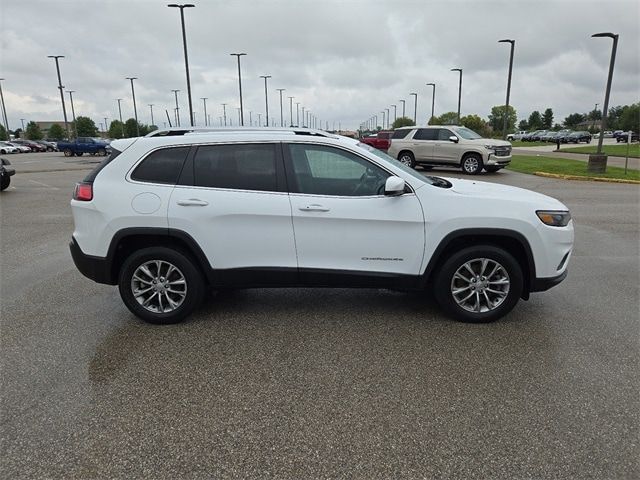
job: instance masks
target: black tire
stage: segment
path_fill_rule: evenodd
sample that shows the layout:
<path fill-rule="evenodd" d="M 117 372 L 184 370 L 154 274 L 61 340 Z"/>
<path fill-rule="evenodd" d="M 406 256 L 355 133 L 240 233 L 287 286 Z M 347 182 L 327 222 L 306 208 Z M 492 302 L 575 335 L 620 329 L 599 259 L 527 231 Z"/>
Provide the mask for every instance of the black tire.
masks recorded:
<path fill-rule="evenodd" d="M 98 150 L 97 154 L 101 156 L 106 156 L 107 154 L 106 149 L 102 148 Z"/>
<path fill-rule="evenodd" d="M 63 150 L 64 156 L 69 157 L 75 156 L 72 150 L 67 148 Z"/>
<path fill-rule="evenodd" d="M 504 167 L 498 166 L 486 166 L 484 167 L 487 172 L 492 173 L 496 172 L 503 168 Z"/>
<path fill-rule="evenodd" d="M 0 154 L 7 154 L 6 150 L 2 149 L 1 151 L 0 149 Z"/>
<path fill-rule="evenodd" d="M 76 152 L 75 155 L 79 157 L 83 155 L 83 152 Z"/>
<path fill-rule="evenodd" d="M 398 161 L 399 161 L 407 166 L 411 168 L 415 168 L 416 166 L 415 158 L 412 152 L 408 151 L 402 151 L 398 156 Z"/>
<path fill-rule="evenodd" d="M 434 168 L 433 166 L 425 165 L 420 165 L 423 170 L 428 171 L 432 170 Z"/>
<path fill-rule="evenodd" d="M 47 147 L 46 151 L 48 152 L 52 152 L 54 151 L 53 147 Z"/>
<path fill-rule="evenodd" d="M 10 183 L 10 176 L 8 175 L 2 175 L 0 178 L 0 191 L 3 191 L 9 187 Z"/>
<path fill-rule="evenodd" d="M 523 275 L 521 267 L 511 254 L 501 248 L 490 245 L 481 245 L 466 248 L 451 255 L 440 268 L 434 282 L 434 294 L 437 301 L 446 313 L 452 317 L 463 322 L 482 323 L 494 321 L 509 313 L 516 305 L 522 293 L 523 285 Z M 497 270 L 494 276 L 487 277 L 477 276 L 478 280 L 475 284 L 478 288 L 471 286 L 467 287 L 472 296 L 470 300 L 474 304 L 466 306 L 474 309 L 477 304 L 482 311 L 478 312 L 465 309 L 455 300 L 453 292 L 454 288 L 464 288 L 464 285 L 473 285 L 457 277 L 454 281 L 454 276 L 467 262 L 471 262 L 472 269 L 479 274 L 483 258 L 498 265 L 502 270 Z M 493 293 L 483 291 L 486 286 L 500 290 L 508 288 L 502 297 Z M 494 301 L 501 300 L 497 306 L 489 308 L 482 307 L 482 303 L 488 306 L 488 300 Z M 504 281 L 505 277 L 508 281 L 508 285 L 492 285 L 500 281 Z M 459 296 L 466 295 L 466 291 L 459 290 Z M 474 282 L 474 277 L 468 272 L 469 280 Z M 474 300 L 472 289 L 476 291 Z M 492 278 L 494 282 L 487 284 Z M 479 297 L 482 291 L 483 297 Z"/>
<path fill-rule="evenodd" d="M 134 252 L 126 259 L 120 271 L 119 280 L 119 289 L 122 300 L 131 312 L 146 322 L 154 324 L 171 324 L 180 322 L 193 312 L 200 304 L 203 298 L 205 287 L 201 273 L 190 258 L 180 251 L 164 247 L 149 247 Z M 155 295 L 155 300 L 149 302 L 149 308 L 142 305 L 136 298 L 133 291 L 136 285 L 143 288 L 147 286 L 135 280 L 134 285 L 134 274 L 138 268 L 150 261 L 153 265 L 146 270 L 151 271 L 156 261 L 175 267 L 173 279 L 179 281 L 185 280 L 183 285 L 172 287 L 180 290 L 179 295 L 170 294 L 165 290 L 157 291 L 156 286 L 161 289 L 169 284 L 169 275 L 165 280 L 162 276 L 162 267 L 158 275 L 157 269 L 150 273 L 156 274 L 156 279 L 166 282 L 162 285 L 158 285 L 159 282 L 147 282 L 151 291 L 151 297 Z M 162 297 L 166 299 L 164 305 L 173 309 L 169 311 L 159 312 L 156 303 L 160 297 L 159 307 L 163 307 Z M 175 307 L 168 303 L 169 297 L 180 304 Z M 148 301 L 152 298 L 140 296 L 140 301 Z M 155 277 L 147 275 L 148 280 Z"/>
<path fill-rule="evenodd" d="M 466 154 L 461 163 L 461 168 L 464 173 L 475 175 L 479 174 L 483 168 L 483 162 L 482 157 L 478 154 L 474 153 Z"/>

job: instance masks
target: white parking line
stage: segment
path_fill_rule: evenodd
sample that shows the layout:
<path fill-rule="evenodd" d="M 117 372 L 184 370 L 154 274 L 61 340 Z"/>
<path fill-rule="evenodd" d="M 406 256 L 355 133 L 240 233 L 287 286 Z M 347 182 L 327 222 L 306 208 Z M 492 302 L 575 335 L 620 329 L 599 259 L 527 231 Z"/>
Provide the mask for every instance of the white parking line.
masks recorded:
<path fill-rule="evenodd" d="M 44 183 L 29 179 L 28 181 L 32 183 L 40 185 L 54 190 L 59 190 L 59 188 L 49 185 Z"/>

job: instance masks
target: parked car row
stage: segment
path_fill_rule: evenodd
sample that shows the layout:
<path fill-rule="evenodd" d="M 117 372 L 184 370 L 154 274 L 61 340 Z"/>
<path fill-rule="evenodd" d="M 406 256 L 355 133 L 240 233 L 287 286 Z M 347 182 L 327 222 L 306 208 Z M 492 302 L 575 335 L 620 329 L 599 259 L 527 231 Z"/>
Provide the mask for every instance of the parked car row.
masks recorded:
<path fill-rule="evenodd" d="M 613 133 L 613 137 L 616 139 L 616 143 L 620 143 L 622 142 L 627 143 L 629 140 L 629 135 L 631 135 L 631 142 L 639 142 L 638 133 L 627 131 L 617 130 Z"/>
<path fill-rule="evenodd" d="M 50 152 L 57 151 L 57 147 L 56 143 L 42 140 L 36 141 L 19 139 L 8 141 L 0 141 L 0 154 L 17 153 L 44 152 Z"/>
<path fill-rule="evenodd" d="M 568 129 L 558 131 L 540 130 L 527 133 L 523 135 L 513 134 L 511 139 L 533 142 L 547 142 L 556 143 L 560 140 L 560 143 L 591 143 L 592 135 L 586 131 L 579 131 L 575 132 Z"/>

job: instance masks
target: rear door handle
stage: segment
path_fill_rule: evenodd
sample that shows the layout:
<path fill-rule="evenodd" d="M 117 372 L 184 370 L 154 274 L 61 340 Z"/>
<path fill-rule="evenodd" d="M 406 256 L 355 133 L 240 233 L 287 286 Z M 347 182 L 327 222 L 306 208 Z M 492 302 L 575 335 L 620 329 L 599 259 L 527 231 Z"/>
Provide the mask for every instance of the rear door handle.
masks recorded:
<path fill-rule="evenodd" d="M 299 210 L 304 211 L 313 211 L 326 212 L 330 211 L 330 209 L 321 205 L 317 204 L 312 204 L 304 207 L 300 207 Z"/>
<path fill-rule="evenodd" d="M 206 206 L 210 204 L 206 201 L 205 201 L 198 199 L 189 199 L 187 200 L 179 200 L 178 199 L 177 204 L 181 206 Z"/>

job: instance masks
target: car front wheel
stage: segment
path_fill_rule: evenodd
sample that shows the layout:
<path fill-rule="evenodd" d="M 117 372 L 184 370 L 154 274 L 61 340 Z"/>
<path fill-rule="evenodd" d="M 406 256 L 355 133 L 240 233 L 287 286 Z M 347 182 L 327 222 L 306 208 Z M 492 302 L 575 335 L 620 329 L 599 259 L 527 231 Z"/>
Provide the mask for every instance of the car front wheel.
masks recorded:
<path fill-rule="evenodd" d="M 462 164 L 461 166 L 463 171 L 468 174 L 478 174 L 482 171 L 483 167 L 483 162 L 481 156 L 477 154 L 469 154 L 462 160 Z"/>
<path fill-rule="evenodd" d="M 455 319 L 466 322 L 481 323 L 494 321 L 504 316 L 514 308 L 522 294 L 523 284 L 523 275 L 521 267 L 511 254 L 501 248 L 489 245 L 482 245 L 467 248 L 455 253 L 443 263 L 435 280 L 435 297 L 443 309 Z"/>
<path fill-rule="evenodd" d="M 4 175 L 0 176 L 0 191 L 3 191 L 9 187 L 10 183 L 10 176 L 8 175 Z"/>
<path fill-rule="evenodd" d="M 201 302 L 204 292 L 204 283 L 201 274 L 189 257 L 179 251 L 164 247 L 150 247 L 135 252 L 127 258 L 122 267 L 119 279 L 119 289 L 122 300 L 129 310 L 144 321 L 155 324 L 168 324 L 180 322 L 194 311 Z"/>
<path fill-rule="evenodd" d="M 491 173 L 496 172 L 503 168 L 504 167 L 496 166 L 485 166 L 485 169 L 486 171 Z"/>

